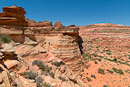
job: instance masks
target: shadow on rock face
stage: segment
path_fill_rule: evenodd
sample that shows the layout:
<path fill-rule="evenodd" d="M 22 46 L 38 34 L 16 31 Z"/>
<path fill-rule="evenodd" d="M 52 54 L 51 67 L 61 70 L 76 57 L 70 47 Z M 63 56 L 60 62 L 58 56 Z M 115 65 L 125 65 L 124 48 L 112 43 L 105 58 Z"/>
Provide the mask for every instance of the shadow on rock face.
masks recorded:
<path fill-rule="evenodd" d="M 83 44 L 83 40 L 79 35 L 78 38 L 78 43 L 81 54 L 83 54 L 83 50 L 81 49 L 83 49 L 82 42 Z"/>

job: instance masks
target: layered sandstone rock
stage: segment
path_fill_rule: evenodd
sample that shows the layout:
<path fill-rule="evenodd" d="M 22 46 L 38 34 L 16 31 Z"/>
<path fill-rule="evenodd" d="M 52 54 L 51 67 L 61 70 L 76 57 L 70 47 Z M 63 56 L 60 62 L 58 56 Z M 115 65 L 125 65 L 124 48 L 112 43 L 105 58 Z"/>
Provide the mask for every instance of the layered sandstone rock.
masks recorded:
<path fill-rule="evenodd" d="M 28 22 L 28 26 L 31 27 L 43 27 L 52 26 L 52 22 L 51 21 L 47 22 L 49 21 L 43 21 L 37 22 L 33 20 L 29 20 L 27 17 L 26 20 Z"/>
<path fill-rule="evenodd" d="M 14 6 L 7 7 L 3 7 L 3 11 L 4 12 L 0 13 L 0 25 L 14 26 L 18 26 L 23 27 L 28 26 L 28 24 L 25 20 L 25 18 L 24 14 L 26 14 L 26 11 L 25 13 L 24 8 L 20 7 L 18 7 L 14 5 Z"/>
<path fill-rule="evenodd" d="M 69 62 L 72 61 L 77 60 L 77 57 L 78 59 L 81 55 L 78 44 L 78 39 L 77 41 L 78 35 L 78 27 L 74 27 L 76 26 L 72 27 L 71 26 L 69 27 L 62 27 L 61 29 L 61 26 L 58 30 L 56 27 L 54 27 L 50 29 L 51 28 L 46 28 L 34 30 L 34 31 L 36 35 L 36 39 L 39 44 L 45 49 L 52 53 L 53 55 L 58 57 L 62 59 L 63 59 L 64 62 L 69 61 Z"/>

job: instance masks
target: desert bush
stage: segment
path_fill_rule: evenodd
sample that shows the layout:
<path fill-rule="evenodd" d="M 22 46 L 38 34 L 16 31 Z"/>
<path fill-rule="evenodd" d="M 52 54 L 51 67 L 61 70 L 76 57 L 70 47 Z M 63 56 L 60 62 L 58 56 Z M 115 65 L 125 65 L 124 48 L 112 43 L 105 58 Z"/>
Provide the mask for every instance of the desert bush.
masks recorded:
<path fill-rule="evenodd" d="M 36 83 L 37 87 L 42 87 L 41 83 L 42 85 L 43 83 L 43 78 L 42 77 L 38 77 L 36 80 Z"/>
<path fill-rule="evenodd" d="M 33 71 L 28 71 L 30 72 L 25 72 L 22 74 L 25 78 L 30 79 L 34 79 L 35 81 L 35 78 L 39 75 L 36 73 L 31 72 Z"/>
<path fill-rule="evenodd" d="M 50 66 L 49 68 L 47 64 L 44 68 L 44 72 L 45 70 L 48 74 L 49 73 L 51 69 Z"/>
<path fill-rule="evenodd" d="M 114 58 L 113 61 L 116 62 L 117 62 L 117 58 Z"/>
<path fill-rule="evenodd" d="M 49 73 L 52 78 L 54 78 L 55 74 L 52 72 Z"/>
<path fill-rule="evenodd" d="M 107 85 L 103 85 L 103 87 L 109 87 Z"/>
<path fill-rule="evenodd" d="M 57 62 L 53 62 L 50 64 L 57 66 L 64 65 L 64 64 L 62 61 L 60 62 L 55 61 Z"/>
<path fill-rule="evenodd" d="M 87 77 L 86 78 L 88 79 L 86 80 L 90 82 L 91 80 L 91 78 Z"/>
<path fill-rule="evenodd" d="M 118 69 L 114 67 L 113 70 L 114 71 L 117 73 L 124 75 L 123 71 L 120 69 Z"/>
<path fill-rule="evenodd" d="M 100 68 L 98 69 L 98 73 L 103 74 L 105 74 L 105 70 Z"/>
<path fill-rule="evenodd" d="M 87 55 L 86 54 L 82 54 L 82 58 L 83 60 L 87 60 L 87 57 L 86 59 Z"/>
<path fill-rule="evenodd" d="M 107 70 L 109 73 L 113 74 L 113 71 L 108 69 Z"/>
<path fill-rule="evenodd" d="M 59 76 L 58 78 L 63 81 L 65 81 L 67 80 L 63 77 Z"/>
<path fill-rule="evenodd" d="M 96 76 L 95 75 L 91 75 L 92 78 L 96 79 Z"/>
<path fill-rule="evenodd" d="M 11 42 L 11 38 L 10 40 L 9 36 L 3 35 L 1 37 L 0 35 L 0 40 L 5 43 L 10 43 Z"/>
<path fill-rule="evenodd" d="M 97 57 L 103 58 L 103 56 L 99 56 Z"/>
<path fill-rule="evenodd" d="M 126 70 L 124 71 L 130 74 L 130 70 L 128 69 Z"/>
<path fill-rule="evenodd" d="M 111 53 L 107 53 L 105 54 L 111 55 Z"/>
<path fill-rule="evenodd" d="M 36 65 L 41 69 L 45 68 L 44 67 L 44 65 L 43 61 L 39 60 L 34 60 L 32 63 L 33 66 Z"/>
<path fill-rule="evenodd" d="M 97 60 L 96 62 L 95 60 L 95 64 L 98 64 Z"/>
<path fill-rule="evenodd" d="M 101 61 L 101 59 L 98 59 L 98 61 Z"/>
<path fill-rule="evenodd" d="M 43 83 L 43 87 L 51 87 L 51 85 L 46 83 Z"/>
<path fill-rule="evenodd" d="M 86 69 L 87 69 L 91 66 L 88 65 L 86 65 Z"/>

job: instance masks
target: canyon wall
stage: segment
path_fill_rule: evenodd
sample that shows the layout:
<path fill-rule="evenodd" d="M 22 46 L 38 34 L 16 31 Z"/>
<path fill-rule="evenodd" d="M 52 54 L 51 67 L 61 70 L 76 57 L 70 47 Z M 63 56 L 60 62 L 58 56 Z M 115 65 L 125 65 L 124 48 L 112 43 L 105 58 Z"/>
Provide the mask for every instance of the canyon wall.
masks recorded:
<path fill-rule="evenodd" d="M 12 7 L 3 7 L 3 11 L 4 12 L 0 13 L 1 22 L 0 20 L 1 30 L 1 34 L 9 34 L 12 39 L 16 42 L 24 43 L 26 37 L 30 37 L 28 38 L 35 41 L 39 44 L 45 49 L 49 52 L 51 52 L 53 55 L 62 59 L 66 62 L 67 61 L 73 61 L 78 59 L 81 55 L 78 44 L 78 39 L 79 31 L 78 33 L 79 28 L 73 25 L 67 27 L 63 26 L 61 22 L 59 21 L 56 22 L 53 27 L 51 20 L 50 22 L 45 21 L 41 22 L 36 22 L 33 20 L 25 19 L 24 14 L 26 14 L 26 13 L 23 8 L 15 6 L 10 6 Z M 9 26 L 13 26 L 15 27 L 9 28 L 7 27 Z M 15 26 L 17 26 L 21 27 L 21 29 L 20 29 L 17 27 Z M 6 27 L 3 26 L 7 25 L 6 26 Z"/>

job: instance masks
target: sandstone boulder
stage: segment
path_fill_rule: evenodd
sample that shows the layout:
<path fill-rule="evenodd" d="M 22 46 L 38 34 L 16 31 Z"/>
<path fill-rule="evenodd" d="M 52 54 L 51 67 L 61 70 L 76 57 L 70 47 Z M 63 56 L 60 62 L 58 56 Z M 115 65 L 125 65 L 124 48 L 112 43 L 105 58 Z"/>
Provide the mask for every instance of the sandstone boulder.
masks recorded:
<path fill-rule="evenodd" d="M 3 71 L 2 74 L 2 78 L 5 85 L 5 87 L 11 87 L 10 81 L 9 80 L 8 73 L 5 71 Z"/>
<path fill-rule="evenodd" d="M 20 62 L 16 60 L 8 60 L 4 61 L 4 63 L 8 69 L 9 69 L 19 64 Z"/>

